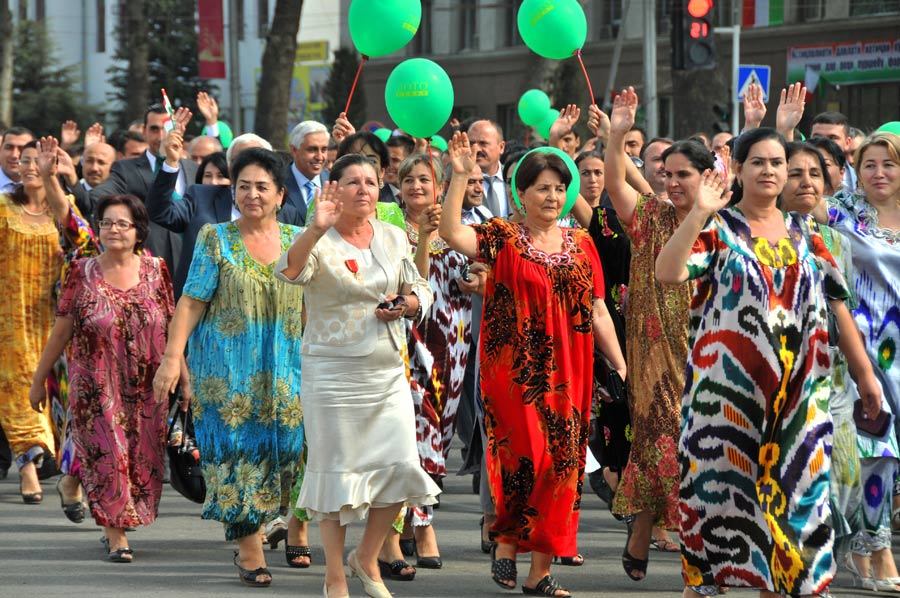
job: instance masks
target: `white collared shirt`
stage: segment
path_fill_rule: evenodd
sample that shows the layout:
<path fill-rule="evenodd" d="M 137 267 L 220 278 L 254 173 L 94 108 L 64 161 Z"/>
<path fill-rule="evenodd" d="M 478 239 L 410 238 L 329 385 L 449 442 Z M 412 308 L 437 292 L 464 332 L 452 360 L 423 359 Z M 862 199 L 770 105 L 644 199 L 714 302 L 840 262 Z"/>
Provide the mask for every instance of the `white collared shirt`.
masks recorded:
<path fill-rule="evenodd" d="M 0 193 L 12 194 L 18 184 L 8 177 L 4 171 L 0 168 Z"/>
<path fill-rule="evenodd" d="M 494 177 L 491 183 L 492 190 L 500 213 L 495 215 L 506 219 L 510 213 L 510 208 L 507 194 L 506 185 L 503 179 L 502 172 L 502 168 L 498 165 L 496 173 L 484 173 L 483 176 L 490 176 Z"/>
<path fill-rule="evenodd" d="M 307 182 L 312 182 L 316 189 L 321 191 L 321 175 L 317 175 L 311 179 L 307 178 L 304 174 L 297 169 L 296 164 L 291 164 L 291 170 L 300 190 L 302 196 L 308 208 L 314 197 L 306 197 L 307 191 L 306 186 Z"/>
<path fill-rule="evenodd" d="M 470 209 L 462 211 L 462 216 L 461 220 L 463 225 L 476 224 L 480 224 L 485 222 L 493 217 L 493 213 L 486 207 L 482 205 L 480 206 L 474 206 Z"/>

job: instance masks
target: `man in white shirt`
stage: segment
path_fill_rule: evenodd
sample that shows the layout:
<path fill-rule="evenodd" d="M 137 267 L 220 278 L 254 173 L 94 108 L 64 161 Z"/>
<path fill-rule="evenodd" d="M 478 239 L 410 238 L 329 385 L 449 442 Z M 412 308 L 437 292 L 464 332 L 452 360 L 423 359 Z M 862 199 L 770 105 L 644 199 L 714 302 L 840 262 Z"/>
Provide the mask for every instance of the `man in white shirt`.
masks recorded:
<path fill-rule="evenodd" d="M 475 152 L 476 162 L 482 171 L 484 182 L 484 204 L 492 214 L 498 217 L 505 218 L 511 213 L 501 169 L 500 158 L 505 148 L 502 129 L 498 123 L 488 120 L 477 120 L 469 127 L 468 136 L 472 150 Z"/>
<path fill-rule="evenodd" d="M 476 165 L 469 177 L 462 207 L 462 224 L 482 224 L 494 216 L 489 209 L 483 205 L 484 195 L 484 180 L 480 167 Z M 448 184 L 452 177 L 448 178 Z"/>
<path fill-rule="evenodd" d="M 291 205 L 298 210 L 305 225 L 309 206 L 328 179 L 328 172 L 325 168 L 329 141 L 329 132 L 323 123 L 309 120 L 301 122 L 291 131 L 289 147 L 293 160 L 285 176 L 286 188 L 285 205 Z"/>
<path fill-rule="evenodd" d="M 19 161 L 24 146 L 34 140 L 34 136 L 31 131 L 23 127 L 14 126 L 4 133 L 0 147 L 0 193 L 12 193 L 16 185 L 21 179 L 19 167 Z"/>

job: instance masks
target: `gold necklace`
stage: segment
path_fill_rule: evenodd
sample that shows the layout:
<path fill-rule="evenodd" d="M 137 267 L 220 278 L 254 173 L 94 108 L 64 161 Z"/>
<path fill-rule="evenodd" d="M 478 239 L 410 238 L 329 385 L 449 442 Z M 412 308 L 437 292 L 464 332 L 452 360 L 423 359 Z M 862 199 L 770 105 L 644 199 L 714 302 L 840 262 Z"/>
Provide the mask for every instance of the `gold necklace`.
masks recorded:
<path fill-rule="evenodd" d="M 21 209 L 27 214 L 34 217 L 39 217 L 47 213 L 49 208 L 49 205 L 44 205 L 44 209 L 38 212 L 33 212 L 27 209 L 24 205 L 20 205 Z"/>

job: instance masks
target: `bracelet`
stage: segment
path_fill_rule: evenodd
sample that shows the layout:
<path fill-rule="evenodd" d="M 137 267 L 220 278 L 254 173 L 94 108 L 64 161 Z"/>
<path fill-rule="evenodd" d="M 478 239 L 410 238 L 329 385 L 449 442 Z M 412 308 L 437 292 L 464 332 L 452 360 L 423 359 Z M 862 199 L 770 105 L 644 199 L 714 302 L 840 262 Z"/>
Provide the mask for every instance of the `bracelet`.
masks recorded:
<path fill-rule="evenodd" d="M 421 303 L 419 300 L 418 305 L 416 311 L 411 313 L 408 309 L 404 315 L 404 317 L 409 319 L 413 319 L 417 318 L 419 313 L 421 312 Z"/>

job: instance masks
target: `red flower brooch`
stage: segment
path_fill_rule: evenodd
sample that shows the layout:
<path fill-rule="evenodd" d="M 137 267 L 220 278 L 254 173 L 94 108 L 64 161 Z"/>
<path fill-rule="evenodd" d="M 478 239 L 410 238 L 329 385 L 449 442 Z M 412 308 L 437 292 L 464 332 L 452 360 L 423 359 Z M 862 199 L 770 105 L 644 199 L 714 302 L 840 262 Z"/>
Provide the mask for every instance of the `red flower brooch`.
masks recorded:
<path fill-rule="evenodd" d="M 360 280 L 358 263 L 353 259 L 349 259 L 344 261 L 345 265 L 348 269 L 354 276 L 358 280 Z"/>

